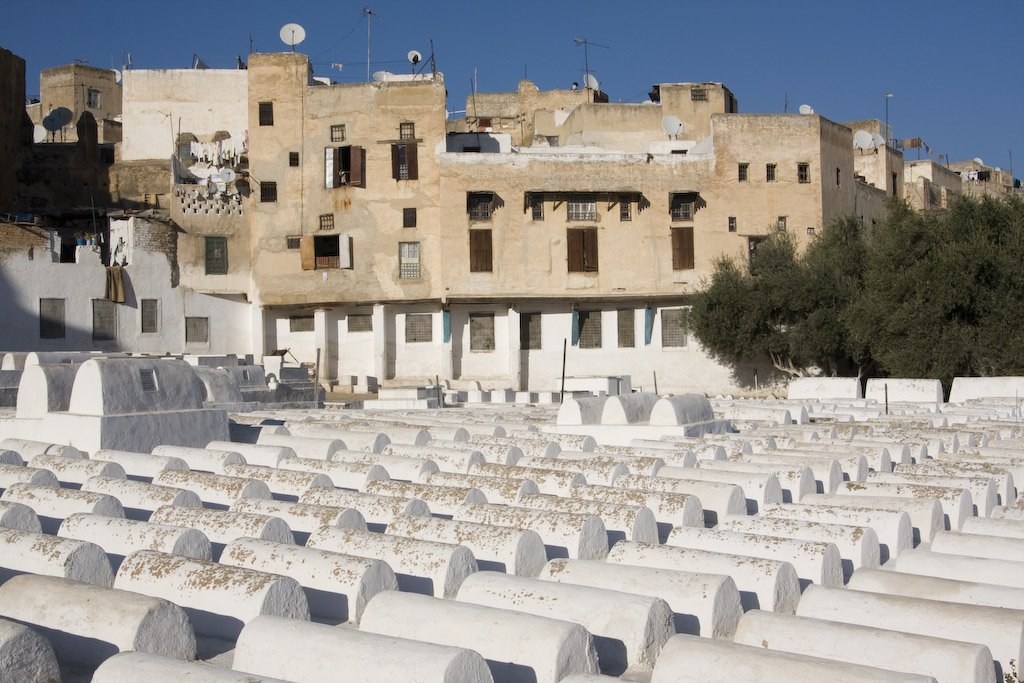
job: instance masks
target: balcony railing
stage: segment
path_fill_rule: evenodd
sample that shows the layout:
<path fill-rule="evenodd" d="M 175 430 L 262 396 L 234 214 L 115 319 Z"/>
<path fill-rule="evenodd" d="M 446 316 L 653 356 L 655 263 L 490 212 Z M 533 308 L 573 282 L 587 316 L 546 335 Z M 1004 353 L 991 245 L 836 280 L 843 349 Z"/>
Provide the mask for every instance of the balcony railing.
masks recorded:
<path fill-rule="evenodd" d="M 340 268 L 340 256 L 315 256 L 315 265 L 316 269 L 336 269 Z"/>

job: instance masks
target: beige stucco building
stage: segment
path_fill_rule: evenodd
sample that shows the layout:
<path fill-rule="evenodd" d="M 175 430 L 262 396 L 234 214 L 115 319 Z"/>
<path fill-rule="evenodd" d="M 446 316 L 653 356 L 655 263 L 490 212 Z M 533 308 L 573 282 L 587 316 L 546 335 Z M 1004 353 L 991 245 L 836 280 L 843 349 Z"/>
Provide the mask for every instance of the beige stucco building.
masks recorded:
<path fill-rule="evenodd" d="M 113 143 L 121 140 L 121 127 L 122 87 L 114 70 L 75 63 L 43 70 L 40 74 L 40 101 L 25 107 L 34 125 L 43 125 L 45 117 L 55 109 L 66 108 L 72 114 L 64 127 L 50 131 L 45 142 L 77 142 L 77 124 L 83 113 L 89 112 L 96 121 L 98 143 Z"/>

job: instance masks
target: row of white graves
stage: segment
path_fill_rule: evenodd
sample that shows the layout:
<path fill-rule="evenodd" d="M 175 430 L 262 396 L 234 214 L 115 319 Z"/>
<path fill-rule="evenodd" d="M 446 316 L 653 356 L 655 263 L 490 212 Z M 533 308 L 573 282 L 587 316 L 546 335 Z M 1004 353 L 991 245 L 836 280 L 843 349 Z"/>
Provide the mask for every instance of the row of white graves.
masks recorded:
<path fill-rule="evenodd" d="M 1024 431 L 1005 401 L 935 405 L 901 403 L 898 415 L 850 414 L 850 399 L 762 402 L 740 419 L 743 431 L 679 430 L 680 425 L 723 422 L 715 403 L 697 395 L 670 399 L 638 395 L 606 410 L 643 434 L 622 445 L 622 432 L 559 428 L 555 406 L 484 405 L 464 408 L 355 411 L 263 410 L 235 418 L 247 422 L 215 435 L 179 434 L 146 448 L 89 448 L 68 431 L 0 439 L 0 669 L 13 680 L 178 681 L 361 680 L 522 681 L 589 680 L 601 676 L 658 681 L 753 680 L 999 681 L 1024 654 L 1024 506 L 1019 506 L 1015 482 L 1024 476 Z M 137 392 L 109 397 L 126 414 L 150 414 Z M 647 404 L 675 421 L 663 435 L 652 430 Z M 73 393 L 89 363 L 118 369 L 119 362 L 88 360 L 77 370 Z"/>

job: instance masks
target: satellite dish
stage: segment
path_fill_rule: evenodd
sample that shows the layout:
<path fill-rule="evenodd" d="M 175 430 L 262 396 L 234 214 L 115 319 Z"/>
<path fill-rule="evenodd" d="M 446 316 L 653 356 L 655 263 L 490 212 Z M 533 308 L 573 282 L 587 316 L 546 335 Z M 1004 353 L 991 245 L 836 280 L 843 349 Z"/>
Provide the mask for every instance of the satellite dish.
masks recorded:
<path fill-rule="evenodd" d="M 372 77 L 375 82 L 384 82 L 390 79 L 391 74 L 387 71 L 383 70 L 381 71 L 377 71 L 373 73 Z"/>
<path fill-rule="evenodd" d="M 47 129 L 43 125 L 35 124 L 33 131 L 33 141 L 36 143 L 41 143 L 45 141 L 47 137 L 48 133 Z"/>
<path fill-rule="evenodd" d="M 683 129 L 683 123 L 677 116 L 671 115 L 662 117 L 662 127 L 666 134 L 674 138 L 682 133 Z"/>
<path fill-rule="evenodd" d="M 814 114 L 814 110 L 813 107 L 807 104 L 803 104 L 799 106 L 799 113 L 803 115 L 807 115 Z"/>
<path fill-rule="evenodd" d="M 984 163 L 982 159 L 977 157 L 972 160 L 979 165 L 984 165 Z"/>
<path fill-rule="evenodd" d="M 288 23 L 281 28 L 279 34 L 281 40 L 287 45 L 291 46 L 294 52 L 294 46 L 300 44 L 305 40 L 306 34 L 305 29 L 300 25 L 296 23 Z"/>
<path fill-rule="evenodd" d="M 228 183 L 232 182 L 237 178 L 235 171 L 229 168 L 222 168 L 220 171 L 220 176 L 223 182 Z"/>
<path fill-rule="evenodd" d="M 600 91 L 600 85 L 598 80 L 593 74 L 587 73 L 584 78 L 584 83 L 586 88 L 596 91 Z"/>
<path fill-rule="evenodd" d="M 73 113 L 67 107 L 58 107 L 49 112 L 42 122 L 43 127 L 48 131 L 53 132 L 58 131 L 71 122 L 73 118 Z"/>
<path fill-rule="evenodd" d="M 853 144 L 856 149 L 866 150 L 871 149 L 875 146 L 873 140 L 872 134 L 864 130 L 857 130 L 853 137 Z"/>
<path fill-rule="evenodd" d="M 415 66 L 417 64 L 423 59 L 421 53 L 416 50 L 410 50 L 407 54 L 407 58 L 410 63 Z"/>
<path fill-rule="evenodd" d="M 875 133 L 871 135 L 872 141 L 872 147 L 880 147 L 885 145 L 886 143 L 885 139 L 879 133 Z"/>
<path fill-rule="evenodd" d="M 112 70 L 114 74 L 115 82 L 119 84 L 123 82 L 122 81 L 123 76 L 121 71 L 116 69 Z"/>

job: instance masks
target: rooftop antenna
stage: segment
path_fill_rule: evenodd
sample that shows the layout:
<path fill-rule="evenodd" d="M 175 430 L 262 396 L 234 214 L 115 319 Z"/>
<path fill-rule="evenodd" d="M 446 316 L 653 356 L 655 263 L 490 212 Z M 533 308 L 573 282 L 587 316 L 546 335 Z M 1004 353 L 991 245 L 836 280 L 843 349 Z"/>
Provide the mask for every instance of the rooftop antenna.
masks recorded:
<path fill-rule="evenodd" d="M 788 113 L 789 97 L 788 93 L 786 93 L 784 97 L 784 113 Z"/>
<path fill-rule="evenodd" d="M 282 42 L 291 47 L 293 53 L 295 50 L 295 45 L 302 43 L 305 39 L 306 35 L 305 29 L 300 25 L 296 23 L 288 23 L 281 28 L 279 35 Z"/>
<path fill-rule="evenodd" d="M 574 43 L 578 46 L 581 45 L 584 47 L 585 58 L 584 73 L 584 81 L 585 87 L 590 88 L 587 76 L 590 76 L 589 65 L 589 57 L 588 50 L 589 46 L 599 47 L 605 49 L 610 49 L 609 46 L 593 42 L 585 38 L 573 38 Z"/>
<path fill-rule="evenodd" d="M 373 18 L 382 19 L 383 17 L 375 12 L 368 6 L 364 6 L 362 11 L 367 21 L 367 82 L 369 82 L 371 78 L 370 74 L 371 44 L 371 19 Z"/>

